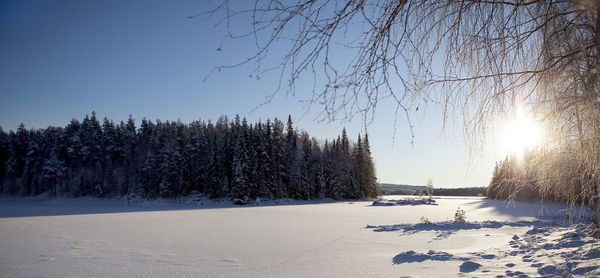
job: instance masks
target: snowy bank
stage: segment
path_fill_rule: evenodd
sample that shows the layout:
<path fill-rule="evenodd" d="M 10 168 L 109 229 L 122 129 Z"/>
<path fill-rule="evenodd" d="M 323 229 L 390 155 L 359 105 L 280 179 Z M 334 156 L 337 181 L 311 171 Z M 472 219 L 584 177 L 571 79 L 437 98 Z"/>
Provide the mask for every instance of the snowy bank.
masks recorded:
<path fill-rule="evenodd" d="M 392 258 L 392 262 L 396 265 L 412 263 L 423 263 L 429 261 L 453 261 L 462 262 L 459 266 L 458 272 L 478 276 L 515 277 L 569 277 L 574 276 L 596 277 L 600 276 L 600 249 L 597 232 L 590 224 L 579 223 L 573 224 L 560 224 L 542 221 L 519 221 L 515 222 L 501 221 L 489 221 L 465 223 L 445 222 L 435 223 L 403 224 L 375 226 L 369 224 L 365 227 L 376 232 L 400 232 L 406 235 L 434 231 L 434 240 L 445 239 L 456 233 L 467 230 L 481 230 L 480 236 L 488 237 L 490 233 L 503 227 L 529 227 L 530 229 L 520 235 L 513 235 L 503 247 L 483 248 L 476 252 L 456 253 L 433 250 L 424 253 L 411 250 L 401 252 Z"/>

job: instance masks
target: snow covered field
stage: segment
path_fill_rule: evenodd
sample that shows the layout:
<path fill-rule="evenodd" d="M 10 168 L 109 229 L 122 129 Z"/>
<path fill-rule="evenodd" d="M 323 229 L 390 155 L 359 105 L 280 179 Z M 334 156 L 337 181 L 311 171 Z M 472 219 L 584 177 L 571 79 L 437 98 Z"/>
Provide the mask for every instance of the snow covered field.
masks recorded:
<path fill-rule="evenodd" d="M 568 273 L 592 276 L 599 275 L 600 253 L 598 246 L 582 224 L 565 227 L 563 205 L 547 204 L 542 210 L 539 203 L 519 203 L 508 205 L 500 201 L 471 197 L 435 197 L 437 205 L 372 206 L 372 202 L 297 202 L 278 204 L 268 202 L 261 205 L 237 206 L 212 202 L 177 204 L 157 201 L 126 204 L 119 200 L 102 200 L 90 198 L 66 199 L 0 198 L 0 277 L 406 277 L 489 277 L 562 276 Z M 454 218 L 454 212 L 459 205 L 466 213 L 467 223 L 442 222 Z M 421 217 L 427 218 L 431 223 L 421 223 Z"/>

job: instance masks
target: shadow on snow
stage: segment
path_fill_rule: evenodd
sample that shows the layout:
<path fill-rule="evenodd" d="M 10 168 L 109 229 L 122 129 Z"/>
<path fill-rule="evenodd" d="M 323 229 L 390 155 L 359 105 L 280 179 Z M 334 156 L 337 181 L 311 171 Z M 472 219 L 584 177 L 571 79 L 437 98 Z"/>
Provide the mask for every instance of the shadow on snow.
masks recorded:
<path fill-rule="evenodd" d="M 431 250 L 426 253 L 419 253 L 412 250 L 403 252 L 395 256 L 392 260 L 394 264 L 412 263 L 416 262 L 419 263 L 423 262 L 427 260 L 438 261 L 448 261 L 453 260 L 464 261 L 459 267 L 459 271 L 465 273 L 472 272 L 476 270 L 482 266 L 481 264 L 470 261 L 470 259 L 466 257 L 459 257 L 446 252 L 437 251 Z"/>
<path fill-rule="evenodd" d="M 437 238 L 445 238 L 459 231 L 468 230 L 485 229 L 483 228 L 496 229 L 504 226 L 517 227 L 526 227 L 530 226 L 537 227 L 555 226 L 558 224 L 540 221 L 526 221 L 522 220 L 517 222 L 497 221 L 469 222 L 445 222 L 429 223 L 407 224 L 383 225 L 377 226 L 367 225 L 366 228 L 372 229 L 376 232 L 391 232 L 400 231 L 408 234 L 412 234 L 423 231 L 434 231 Z"/>
<path fill-rule="evenodd" d="M 197 200 L 172 200 L 166 199 L 144 200 L 133 200 L 128 202 L 125 198 L 121 199 L 111 198 L 103 199 L 92 197 L 68 198 L 50 198 L 20 197 L 0 196 L 0 218 L 27 217 L 52 216 L 120 213 L 166 211 L 189 210 L 219 209 L 236 208 L 257 208 L 271 206 L 312 205 L 338 202 L 343 203 L 350 202 L 346 200 L 337 201 L 332 199 L 306 200 L 293 200 L 289 199 L 269 200 L 264 201 L 259 204 L 236 205 L 231 201 L 222 201 L 209 199 Z"/>

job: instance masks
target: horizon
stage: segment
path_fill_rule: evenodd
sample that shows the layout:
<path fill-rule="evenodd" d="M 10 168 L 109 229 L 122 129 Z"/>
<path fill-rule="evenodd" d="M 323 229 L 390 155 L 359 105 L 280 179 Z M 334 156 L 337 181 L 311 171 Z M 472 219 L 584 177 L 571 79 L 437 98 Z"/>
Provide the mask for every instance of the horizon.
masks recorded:
<path fill-rule="evenodd" d="M 95 110 L 80 117 L 74 117 L 62 124 L 42 126 L 29 126 L 23 122 L 16 124 L 15 129 L 5 129 L 0 124 L 0 128 L 4 129 L 5 132 L 15 132 L 20 125 L 23 124 L 26 130 L 35 130 L 44 129 L 50 127 L 58 127 L 63 128 L 67 126 L 71 120 L 76 120 L 80 122 L 86 117 L 89 117 L 92 113 L 96 113 L 96 117 L 100 122 L 105 118 L 113 122 L 118 125 L 121 122 L 126 122 L 129 116 L 127 118 L 117 119 L 112 118 L 107 115 L 99 115 Z M 142 119 L 146 119 L 155 123 L 158 121 L 167 122 L 175 122 L 180 121 L 187 125 L 195 121 L 208 122 L 215 122 L 222 117 L 226 117 L 229 123 L 231 123 L 236 115 L 222 115 L 216 118 L 205 119 L 201 118 L 186 121 L 179 119 L 153 119 L 146 117 L 137 118 L 131 114 L 136 124 L 136 129 L 139 130 Z M 311 137 L 316 139 L 322 143 L 327 140 L 335 139 L 336 137 L 340 135 L 345 126 L 340 123 L 328 123 L 331 124 L 338 124 L 339 131 L 331 130 L 334 135 L 327 137 L 321 137 L 313 136 L 310 130 L 306 130 L 297 124 L 295 119 L 292 117 L 294 124 L 294 128 L 300 131 L 305 131 L 309 133 Z M 412 183 L 400 181 L 384 181 L 378 180 L 378 184 L 410 185 L 408 186 L 425 186 L 426 182 L 420 183 L 416 182 Z M 487 184 L 467 186 L 454 184 L 454 185 L 443 184 L 443 185 L 434 184 L 434 188 L 459 188 L 482 187 L 487 187 Z M 255 121 L 248 121 L 252 124 L 256 124 L 262 121 L 278 119 L 284 121 L 288 116 L 283 116 L 281 117 L 277 117 L 262 119 Z M 351 142 L 356 143 L 355 139 L 359 134 L 364 135 L 364 130 L 361 130 L 355 134 L 348 132 L 348 136 Z M 372 138 L 372 134 L 368 133 L 370 139 Z M 374 157 L 375 163 L 377 163 L 376 157 Z M 245 117 L 239 116 L 242 118 L 247 118 Z M 376 171 L 378 170 L 376 166 Z"/>

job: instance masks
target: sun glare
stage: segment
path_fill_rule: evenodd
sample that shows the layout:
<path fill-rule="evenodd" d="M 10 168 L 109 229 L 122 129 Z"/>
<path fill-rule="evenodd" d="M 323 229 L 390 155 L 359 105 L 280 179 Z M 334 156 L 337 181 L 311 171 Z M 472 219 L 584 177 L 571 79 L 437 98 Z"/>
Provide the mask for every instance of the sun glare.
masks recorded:
<path fill-rule="evenodd" d="M 518 113 L 516 118 L 508 124 L 504 132 L 504 146 L 507 152 L 521 155 L 525 150 L 530 149 L 540 144 L 542 138 L 539 124 L 534 121 L 531 116 L 526 115 L 522 113 Z"/>

